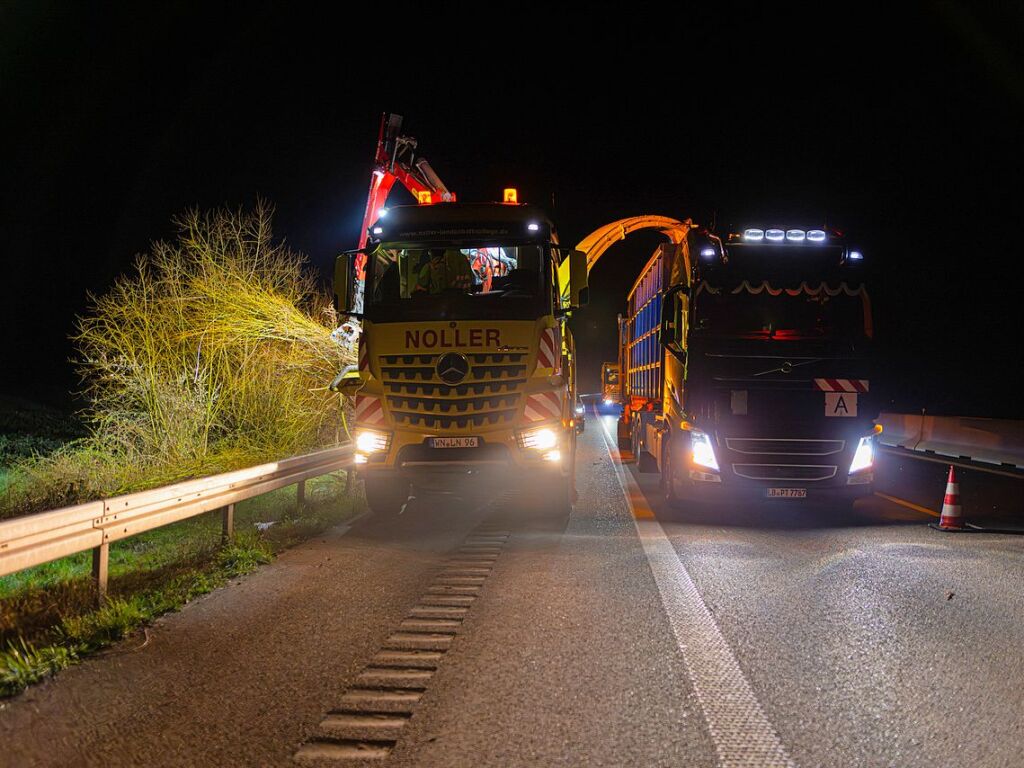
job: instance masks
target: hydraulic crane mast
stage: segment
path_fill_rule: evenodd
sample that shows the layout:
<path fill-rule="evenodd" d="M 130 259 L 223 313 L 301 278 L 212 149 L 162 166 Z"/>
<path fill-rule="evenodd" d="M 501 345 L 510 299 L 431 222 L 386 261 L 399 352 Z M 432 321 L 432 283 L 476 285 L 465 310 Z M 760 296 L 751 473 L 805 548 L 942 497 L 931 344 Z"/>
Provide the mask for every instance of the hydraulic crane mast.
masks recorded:
<path fill-rule="evenodd" d="M 369 229 L 377 220 L 396 181 L 401 183 L 419 202 L 454 202 L 457 198 L 448 189 L 432 168 L 426 158 L 416 158 L 417 139 L 401 135 L 402 116 L 395 114 L 382 114 L 367 203 L 360 235 L 359 248 L 364 249 L 368 239 Z M 365 277 L 365 254 L 360 254 L 356 260 L 357 276 L 361 282 Z"/>

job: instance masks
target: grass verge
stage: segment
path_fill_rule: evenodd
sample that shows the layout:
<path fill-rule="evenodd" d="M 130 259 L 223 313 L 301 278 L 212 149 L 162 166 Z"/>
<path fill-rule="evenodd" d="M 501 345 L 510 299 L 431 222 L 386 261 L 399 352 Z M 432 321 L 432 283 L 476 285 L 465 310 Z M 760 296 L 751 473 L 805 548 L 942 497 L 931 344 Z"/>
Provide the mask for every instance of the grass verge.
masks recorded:
<path fill-rule="evenodd" d="M 86 656 L 127 636 L 159 615 L 182 608 L 187 602 L 271 561 L 278 552 L 355 516 L 362 510 L 361 495 L 347 493 L 344 474 L 325 476 L 307 481 L 306 507 L 297 510 L 294 487 L 281 489 L 235 506 L 235 539 L 224 546 L 220 542 L 221 520 L 218 513 L 210 513 L 113 544 L 110 553 L 109 600 L 97 610 L 90 573 L 91 554 L 83 553 L 0 578 L 0 697 L 14 695 L 33 683 L 59 672 Z"/>

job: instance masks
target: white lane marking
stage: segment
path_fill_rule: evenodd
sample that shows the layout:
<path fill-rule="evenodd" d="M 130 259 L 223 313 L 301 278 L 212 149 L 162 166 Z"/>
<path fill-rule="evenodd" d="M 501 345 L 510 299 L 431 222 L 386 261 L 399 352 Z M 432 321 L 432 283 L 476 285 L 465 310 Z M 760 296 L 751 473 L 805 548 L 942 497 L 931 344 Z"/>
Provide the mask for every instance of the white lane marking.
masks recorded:
<path fill-rule="evenodd" d="M 662 603 L 705 718 L 721 766 L 728 768 L 794 766 L 709 610 L 657 519 L 636 514 L 633 499 L 643 499 L 642 492 L 632 475 L 623 469 L 613 451 L 607 428 L 602 419 L 602 434 L 617 477 L 633 516 L 638 535 L 658 587 Z"/>

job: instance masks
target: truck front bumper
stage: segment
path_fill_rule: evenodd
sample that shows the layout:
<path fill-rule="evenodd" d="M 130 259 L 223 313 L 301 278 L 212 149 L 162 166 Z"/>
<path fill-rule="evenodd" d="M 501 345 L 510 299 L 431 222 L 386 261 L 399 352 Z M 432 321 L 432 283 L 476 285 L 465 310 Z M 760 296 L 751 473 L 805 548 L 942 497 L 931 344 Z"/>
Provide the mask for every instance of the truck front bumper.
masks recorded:
<path fill-rule="evenodd" d="M 391 467 L 384 466 L 378 467 L 363 465 L 357 469 L 357 474 L 364 478 L 368 476 L 393 478 L 397 482 L 408 482 L 419 488 L 432 491 L 454 491 L 480 489 L 491 491 L 500 491 L 526 488 L 533 484 L 553 481 L 566 474 L 562 466 L 548 462 L 538 463 L 533 466 L 520 466 L 506 462 L 434 461 L 430 462 L 406 462 L 399 466 Z"/>
<path fill-rule="evenodd" d="M 540 452 L 534 455 L 506 442 L 484 442 L 479 448 L 462 448 L 446 449 L 428 448 L 424 443 L 407 443 L 387 456 L 371 457 L 367 463 L 357 465 L 357 473 L 362 477 L 394 478 L 396 482 L 407 482 L 426 490 L 449 491 L 478 488 L 494 490 L 522 489 L 536 483 L 544 483 L 566 477 L 570 473 L 572 457 L 570 433 L 565 431 L 558 446 L 559 460 L 552 461 L 542 458 Z"/>
<path fill-rule="evenodd" d="M 701 503 L 722 504 L 744 503 L 749 504 L 763 503 L 784 506 L 814 506 L 847 505 L 858 499 L 870 496 L 873 491 L 873 485 L 870 481 L 847 484 L 816 485 L 812 483 L 806 483 L 779 481 L 761 484 L 728 482 L 728 478 L 717 482 L 686 479 L 676 481 L 677 493 L 681 498 Z M 768 488 L 785 488 L 802 489 L 807 494 L 801 498 L 768 497 Z"/>

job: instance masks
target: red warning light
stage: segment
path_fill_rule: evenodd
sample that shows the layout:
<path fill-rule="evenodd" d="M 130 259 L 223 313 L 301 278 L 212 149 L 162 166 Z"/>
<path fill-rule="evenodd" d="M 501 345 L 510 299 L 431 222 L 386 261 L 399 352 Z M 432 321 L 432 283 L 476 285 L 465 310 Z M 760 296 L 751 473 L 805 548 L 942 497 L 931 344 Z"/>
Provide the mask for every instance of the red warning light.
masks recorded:
<path fill-rule="evenodd" d="M 509 204 L 518 204 L 518 193 L 516 188 L 505 188 L 503 195 L 503 202 Z"/>

